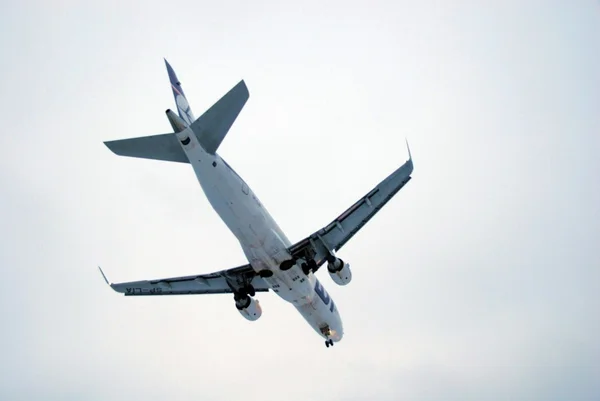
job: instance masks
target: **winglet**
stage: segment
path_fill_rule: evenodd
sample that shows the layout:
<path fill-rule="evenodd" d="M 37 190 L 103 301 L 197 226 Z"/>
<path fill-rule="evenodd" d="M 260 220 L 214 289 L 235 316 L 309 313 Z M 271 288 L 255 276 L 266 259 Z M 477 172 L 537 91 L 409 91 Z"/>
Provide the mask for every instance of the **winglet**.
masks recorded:
<path fill-rule="evenodd" d="M 410 173 L 412 173 L 414 166 L 410 149 L 407 139 L 406 140 L 405 138 L 407 147 L 409 159 L 408 160 L 405 164 L 407 165 L 410 170 Z"/>
<path fill-rule="evenodd" d="M 107 279 L 107 278 L 102 270 L 100 266 L 98 266 L 99 269 L 105 281 L 108 285 L 112 287 L 110 283 Z"/>

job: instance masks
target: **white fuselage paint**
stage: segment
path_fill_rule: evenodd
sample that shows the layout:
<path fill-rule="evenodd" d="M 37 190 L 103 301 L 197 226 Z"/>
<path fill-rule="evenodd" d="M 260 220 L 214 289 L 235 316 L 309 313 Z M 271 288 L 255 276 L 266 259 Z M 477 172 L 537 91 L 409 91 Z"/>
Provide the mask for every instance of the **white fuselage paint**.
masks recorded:
<path fill-rule="evenodd" d="M 281 261 L 292 259 L 287 249 L 292 245 L 274 220 L 242 178 L 218 155 L 209 154 L 201 146 L 192 130 L 188 128 L 176 134 L 182 147 L 192 166 L 199 182 L 210 204 L 238 240 L 249 262 L 256 272 L 267 269 L 273 272 L 273 276 L 263 279 L 278 296 L 292 304 L 318 334 L 326 339 L 330 338 L 335 342 L 340 341 L 343 335 L 343 326 L 337 307 L 313 273 L 305 275 L 297 264 L 285 272 L 279 268 Z M 330 328 L 329 336 L 322 333 L 323 328 Z M 187 145 L 183 145 L 181 141 L 187 138 L 191 139 Z"/>

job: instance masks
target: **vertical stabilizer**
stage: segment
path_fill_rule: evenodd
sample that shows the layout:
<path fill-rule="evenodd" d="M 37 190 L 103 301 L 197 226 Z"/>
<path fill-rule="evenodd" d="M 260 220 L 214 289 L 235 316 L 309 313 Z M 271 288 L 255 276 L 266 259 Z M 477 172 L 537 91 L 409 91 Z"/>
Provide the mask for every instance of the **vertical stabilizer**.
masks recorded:
<path fill-rule="evenodd" d="M 169 77 L 178 112 L 179 116 L 190 126 L 195 120 L 195 118 L 190 107 L 180 83 L 173 69 L 165 58 L 165 62 Z"/>

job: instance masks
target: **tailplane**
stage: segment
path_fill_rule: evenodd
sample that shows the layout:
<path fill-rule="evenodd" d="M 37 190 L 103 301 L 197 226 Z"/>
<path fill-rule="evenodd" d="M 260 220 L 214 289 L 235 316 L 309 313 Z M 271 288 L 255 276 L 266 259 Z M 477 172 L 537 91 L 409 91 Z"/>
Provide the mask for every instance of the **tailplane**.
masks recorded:
<path fill-rule="evenodd" d="M 242 80 L 235 86 L 191 125 L 192 129 L 205 151 L 214 155 L 244 106 L 249 97 L 249 93 L 244 81 Z"/>
<path fill-rule="evenodd" d="M 249 93 L 244 81 L 242 80 L 197 119 L 195 119 L 177 76 L 169 63 L 165 60 L 166 65 L 179 116 L 193 131 L 202 147 L 210 154 L 215 154 L 249 97 Z M 109 141 L 104 142 L 107 147 L 117 155 L 166 161 L 185 163 L 190 163 L 173 133 L 166 133 L 157 135 Z"/>

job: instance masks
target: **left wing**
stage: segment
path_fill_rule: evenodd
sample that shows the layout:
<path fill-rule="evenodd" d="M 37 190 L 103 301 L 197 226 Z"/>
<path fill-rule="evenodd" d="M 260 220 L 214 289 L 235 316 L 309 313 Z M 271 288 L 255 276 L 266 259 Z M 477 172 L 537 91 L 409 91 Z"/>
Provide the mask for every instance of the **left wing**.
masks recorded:
<path fill-rule="evenodd" d="M 248 264 L 242 266 L 209 274 L 205 274 L 170 278 L 129 282 L 119 283 L 110 283 L 100 268 L 100 270 L 106 282 L 110 285 L 112 289 L 127 296 L 156 295 L 177 295 L 200 294 L 217 294 L 232 293 L 250 285 L 253 287 L 256 292 L 267 292 L 269 288 L 265 281 Z"/>

